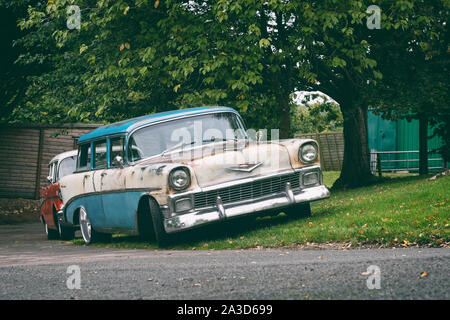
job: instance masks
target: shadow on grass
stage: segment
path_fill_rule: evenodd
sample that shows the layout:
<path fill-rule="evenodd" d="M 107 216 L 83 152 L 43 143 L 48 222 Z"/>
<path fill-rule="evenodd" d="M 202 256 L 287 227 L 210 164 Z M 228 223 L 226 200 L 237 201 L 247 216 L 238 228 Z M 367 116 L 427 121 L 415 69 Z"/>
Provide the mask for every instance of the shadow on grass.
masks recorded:
<path fill-rule="evenodd" d="M 369 183 L 367 185 L 354 188 L 340 188 L 334 189 L 330 188 L 331 194 L 338 193 L 365 191 L 368 188 L 388 186 L 389 187 L 394 186 L 400 184 L 406 184 L 415 182 L 420 181 L 425 181 L 429 178 L 433 176 L 433 174 L 422 175 L 414 174 L 387 173 L 382 176 L 383 177 L 374 176 L 374 179 Z"/>
<path fill-rule="evenodd" d="M 400 183 L 410 182 L 427 179 L 433 176 L 434 174 L 421 175 L 415 174 L 403 174 L 399 173 L 397 174 L 392 174 L 384 175 L 381 177 L 376 177 L 376 181 L 375 185 L 380 184 L 386 184 L 397 183 L 402 182 Z"/>
<path fill-rule="evenodd" d="M 203 244 L 212 241 L 224 241 L 228 239 L 234 239 L 252 232 L 289 224 L 291 222 L 298 221 L 307 223 L 308 219 L 288 216 L 284 214 L 272 215 L 271 216 L 266 213 L 227 220 L 200 227 L 195 229 L 173 234 L 173 242 L 164 249 L 183 249 L 195 247 L 199 248 Z M 359 192 L 366 193 L 372 189 L 378 187 L 392 187 L 421 181 L 425 182 L 432 175 L 422 176 L 409 174 L 407 175 L 399 175 L 387 174 L 380 178 L 376 177 L 376 183 L 369 186 L 333 192 L 329 200 L 323 200 L 325 206 L 318 204 L 313 206 L 313 215 L 310 219 L 314 220 L 325 216 L 335 214 L 327 207 L 326 202 L 338 200 L 343 197 L 347 197 L 346 193 L 349 192 L 348 197 L 354 197 L 354 194 Z M 150 249 L 158 247 L 155 241 L 146 241 L 137 236 L 120 234 L 112 238 L 111 243 L 102 245 L 121 248 L 145 248 Z M 80 244 L 83 241 L 76 240 L 75 243 Z"/>
<path fill-rule="evenodd" d="M 298 218 L 286 215 L 282 213 L 281 214 L 269 216 L 263 214 L 232 219 L 214 223 L 178 233 L 172 234 L 171 244 L 163 249 L 183 249 L 195 247 L 199 247 L 199 243 L 206 243 L 210 241 L 223 241 L 227 239 L 242 236 L 250 232 L 278 226 L 300 219 L 306 220 L 306 218 Z M 144 240 L 136 235 L 119 234 L 113 237 L 110 243 L 98 243 L 102 246 L 108 246 L 122 248 L 158 248 L 155 240 L 149 241 Z M 82 244 L 82 240 L 75 240 L 75 244 Z"/>

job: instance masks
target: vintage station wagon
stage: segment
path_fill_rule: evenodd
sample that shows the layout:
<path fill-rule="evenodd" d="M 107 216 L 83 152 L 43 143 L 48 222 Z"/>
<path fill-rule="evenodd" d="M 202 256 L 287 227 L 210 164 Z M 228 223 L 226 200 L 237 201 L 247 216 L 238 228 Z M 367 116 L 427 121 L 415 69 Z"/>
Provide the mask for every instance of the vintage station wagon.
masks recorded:
<path fill-rule="evenodd" d="M 58 218 L 62 226 L 79 226 L 84 240 L 88 244 L 116 231 L 133 231 L 148 239 L 155 238 L 160 246 L 166 244 L 173 233 L 228 219 L 260 212 L 275 211 L 298 215 L 310 214 L 310 202 L 329 197 L 329 190 L 323 185 L 317 142 L 307 139 L 293 139 L 265 142 L 260 139 L 251 139 L 238 112 L 229 107 L 200 107 L 153 114 L 104 126 L 80 137 L 76 173 L 60 180 L 62 198 L 64 205 L 58 213 Z"/>

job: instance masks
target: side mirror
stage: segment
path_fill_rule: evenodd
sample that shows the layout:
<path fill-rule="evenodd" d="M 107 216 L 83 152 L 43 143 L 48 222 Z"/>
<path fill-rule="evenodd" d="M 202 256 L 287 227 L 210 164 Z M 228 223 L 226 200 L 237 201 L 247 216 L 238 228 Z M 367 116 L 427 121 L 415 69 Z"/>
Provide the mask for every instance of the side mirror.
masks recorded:
<path fill-rule="evenodd" d="M 114 159 L 113 161 L 113 165 L 117 167 L 123 168 L 124 164 L 123 158 L 121 156 L 117 155 Z"/>

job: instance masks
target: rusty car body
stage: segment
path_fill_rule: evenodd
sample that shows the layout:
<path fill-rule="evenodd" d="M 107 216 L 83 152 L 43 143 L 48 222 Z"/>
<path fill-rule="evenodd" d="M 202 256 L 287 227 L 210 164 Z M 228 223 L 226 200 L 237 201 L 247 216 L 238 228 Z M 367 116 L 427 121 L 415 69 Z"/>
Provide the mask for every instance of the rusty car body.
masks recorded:
<path fill-rule="evenodd" d="M 292 214 L 301 215 L 310 213 L 310 202 L 329 197 L 329 191 L 323 184 L 317 143 L 309 139 L 291 139 L 276 141 L 256 141 L 250 138 L 238 111 L 227 107 L 201 107 L 158 113 L 111 124 L 97 129 L 80 137 L 77 168 L 75 173 L 62 179 L 60 189 L 64 205 L 58 213 L 60 224 L 67 227 L 80 226 L 84 242 L 88 244 L 116 231 L 135 231 L 145 238 L 155 237 L 159 245 L 164 245 L 170 240 L 171 234 L 227 219 L 269 210 L 282 211 Z"/>
<path fill-rule="evenodd" d="M 40 193 L 41 198 L 40 213 L 40 220 L 44 225 L 46 234 L 48 239 L 61 239 L 68 240 L 74 238 L 74 230 L 71 226 L 67 227 L 60 225 L 57 218 L 57 213 L 61 208 L 63 204 L 60 193 L 60 179 L 74 172 L 76 167 L 77 157 L 77 150 L 72 150 L 57 155 L 51 159 L 48 166 L 49 170 L 49 175 L 47 176 L 48 186 L 41 188 Z"/>

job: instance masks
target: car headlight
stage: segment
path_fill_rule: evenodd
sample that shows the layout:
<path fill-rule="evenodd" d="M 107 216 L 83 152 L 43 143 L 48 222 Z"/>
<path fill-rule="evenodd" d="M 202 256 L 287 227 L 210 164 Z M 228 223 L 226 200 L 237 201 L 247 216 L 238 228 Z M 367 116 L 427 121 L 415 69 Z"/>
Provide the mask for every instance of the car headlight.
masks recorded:
<path fill-rule="evenodd" d="M 309 142 L 302 145 L 299 150 L 299 160 L 307 164 L 312 163 L 316 161 L 318 157 L 318 148 L 315 142 Z"/>
<path fill-rule="evenodd" d="M 186 168 L 175 168 L 170 172 L 169 177 L 169 183 L 172 188 L 177 191 L 185 189 L 190 185 L 190 174 L 188 169 Z"/>

